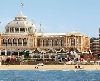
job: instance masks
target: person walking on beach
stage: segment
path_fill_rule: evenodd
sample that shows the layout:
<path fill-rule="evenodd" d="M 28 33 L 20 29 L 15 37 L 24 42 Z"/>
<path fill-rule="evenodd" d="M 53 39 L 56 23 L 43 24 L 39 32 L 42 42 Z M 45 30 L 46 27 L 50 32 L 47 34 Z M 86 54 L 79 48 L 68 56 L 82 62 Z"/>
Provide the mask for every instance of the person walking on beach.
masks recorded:
<path fill-rule="evenodd" d="M 35 66 L 36 69 L 38 69 L 38 66 Z"/>

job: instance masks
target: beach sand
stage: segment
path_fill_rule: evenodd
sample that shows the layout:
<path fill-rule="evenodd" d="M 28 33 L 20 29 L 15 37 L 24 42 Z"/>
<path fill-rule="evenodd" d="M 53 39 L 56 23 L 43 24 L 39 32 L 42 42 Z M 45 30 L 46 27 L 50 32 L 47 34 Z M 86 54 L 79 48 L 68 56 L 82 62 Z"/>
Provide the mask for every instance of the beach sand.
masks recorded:
<path fill-rule="evenodd" d="M 36 65 L 10 65 L 8 66 L 4 65 L 0 65 L 0 70 L 100 70 L 100 65 L 79 65 L 84 68 L 80 69 L 75 69 L 75 66 L 77 65 L 50 65 L 38 66 L 38 68 L 35 68 Z"/>

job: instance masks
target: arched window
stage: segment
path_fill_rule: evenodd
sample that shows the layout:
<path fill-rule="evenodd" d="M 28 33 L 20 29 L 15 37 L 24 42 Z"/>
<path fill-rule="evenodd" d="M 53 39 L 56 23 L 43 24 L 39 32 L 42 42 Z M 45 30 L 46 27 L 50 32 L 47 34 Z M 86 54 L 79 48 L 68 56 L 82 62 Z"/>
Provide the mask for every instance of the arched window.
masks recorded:
<path fill-rule="evenodd" d="M 13 39 L 13 43 L 17 43 L 17 39 Z"/>
<path fill-rule="evenodd" d="M 2 42 L 7 43 L 7 40 L 5 39 L 2 40 L 4 41 Z"/>
<path fill-rule="evenodd" d="M 8 43 L 11 43 L 13 41 L 10 39 L 8 39 Z"/>
<path fill-rule="evenodd" d="M 22 39 L 18 39 L 18 42 L 21 43 L 22 43 Z"/>
<path fill-rule="evenodd" d="M 24 37 L 23 42 L 27 42 L 27 39 L 25 38 Z"/>

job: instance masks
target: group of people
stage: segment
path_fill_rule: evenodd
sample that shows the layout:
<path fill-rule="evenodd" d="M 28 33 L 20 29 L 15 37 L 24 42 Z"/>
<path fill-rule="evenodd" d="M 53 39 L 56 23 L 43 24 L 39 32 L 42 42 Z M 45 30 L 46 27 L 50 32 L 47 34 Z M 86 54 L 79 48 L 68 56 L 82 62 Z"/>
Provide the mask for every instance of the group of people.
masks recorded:
<path fill-rule="evenodd" d="M 83 69 L 83 67 L 81 67 L 79 63 L 75 66 L 75 69 Z"/>
<path fill-rule="evenodd" d="M 38 66 L 35 66 L 35 69 L 38 69 Z"/>

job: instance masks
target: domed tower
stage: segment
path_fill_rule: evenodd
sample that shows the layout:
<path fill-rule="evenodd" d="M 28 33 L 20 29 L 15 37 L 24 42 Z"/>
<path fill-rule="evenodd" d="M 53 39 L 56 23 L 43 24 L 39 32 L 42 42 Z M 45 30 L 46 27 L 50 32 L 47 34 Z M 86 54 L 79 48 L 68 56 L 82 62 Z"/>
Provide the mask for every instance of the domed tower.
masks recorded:
<path fill-rule="evenodd" d="M 17 15 L 14 20 L 8 23 L 5 28 L 6 30 L 6 32 L 4 33 L 11 34 L 24 34 L 35 33 L 36 31 L 36 26 L 31 22 L 27 21 L 27 17 L 22 14 L 22 12 L 19 12 L 21 13 Z"/>

